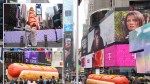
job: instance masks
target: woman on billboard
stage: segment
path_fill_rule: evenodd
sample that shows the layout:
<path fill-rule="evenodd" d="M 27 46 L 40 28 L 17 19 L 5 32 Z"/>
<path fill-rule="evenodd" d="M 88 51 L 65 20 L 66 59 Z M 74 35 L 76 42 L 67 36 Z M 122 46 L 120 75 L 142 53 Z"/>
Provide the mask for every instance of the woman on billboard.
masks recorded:
<path fill-rule="evenodd" d="M 145 23 L 145 18 L 143 14 L 138 11 L 134 10 L 135 11 L 131 11 L 126 15 L 125 20 L 125 25 L 127 29 L 128 31 L 129 29 L 129 35 L 127 35 L 127 39 L 129 40 L 130 50 L 130 52 L 133 52 L 138 51 L 143 49 L 143 42 L 145 42 L 141 39 L 141 35 L 142 31 L 141 26 L 143 26 Z M 137 46 L 137 44 L 139 45 L 141 46 Z"/>
<path fill-rule="evenodd" d="M 145 24 L 145 22 L 143 14 L 138 11 L 131 11 L 126 15 L 125 20 L 125 25 L 128 29 L 130 31 L 135 30 L 135 29 L 140 27 L 141 26 Z"/>
<path fill-rule="evenodd" d="M 91 49 L 91 52 L 95 52 L 99 50 L 104 48 L 104 45 L 102 37 L 100 35 L 100 30 L 99 26 L 94 26 L 95 30 L 94 28 L 94 38 Z"/>

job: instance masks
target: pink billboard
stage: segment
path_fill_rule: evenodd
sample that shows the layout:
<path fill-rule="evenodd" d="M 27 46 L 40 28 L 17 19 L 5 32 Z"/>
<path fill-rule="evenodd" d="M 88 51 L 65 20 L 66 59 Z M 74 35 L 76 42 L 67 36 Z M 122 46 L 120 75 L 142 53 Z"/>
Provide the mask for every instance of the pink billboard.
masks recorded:
<path fill-rule="evenodd" d="M 111 66 L 135 66 L 136 64 L 136 58 L 135 54 L 129 53 L 129 45 L 127 44 L 119 44 L 117 45 L 113 45 L 104 49 L 104 57 L 105 55 L 104 62 L 105 66 L 108 66 L 106 67 Z"/>

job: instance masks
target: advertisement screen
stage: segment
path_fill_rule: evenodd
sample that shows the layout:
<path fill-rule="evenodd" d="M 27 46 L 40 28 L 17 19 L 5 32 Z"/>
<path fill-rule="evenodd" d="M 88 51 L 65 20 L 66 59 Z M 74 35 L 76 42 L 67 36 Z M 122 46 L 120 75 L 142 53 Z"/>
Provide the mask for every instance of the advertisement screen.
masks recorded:
<path fill-rule="evenodd" d="M 136 53 L 137 58 L 136 56 L 136 61 L 137 73 L 145 73 L 145 67 L 146 69 L 145 64 L 145 57 L 143 52 L 140 52 Z"/>
<path fill-rule="evenodd" d="M 105 66 L 135 66 L 136 62 L 135 54 L 129 53 L 129 45 L 127 44 L 119 44 L 117 45 L 113 45 L 104 49 L 104 55 L 105 59 L 104 57 Z"/>
<path fill-rule="evenodd" d="M 143 44 L 144 47 L 149 46 L 150 46 L 150 23 L 148 23 L 142 26 L 142 32 L 141 37 L 143 41 L 144 39 L 144 46 Z"/>
<path fill-rule="evenodd" d="M 128 29 L 125 28 L 124 20 L 127 13 L 127 11 L 124 11 L 122 8 L 122 11 L 115 10 L 114 17 L 115 25 L 114 23 L 115 29 L 115 42 L 126 43 L 128 43 L 128 36 L 127 38 L 128 33 Z"/>
<path fill-rule="evenodd" d="M 24 54 L 25 57 L 24 58 L 25 63 L 39 64 L 50 64 L 51 60 L 52 54 L 51 52 L 38 52 L 26 51 Z"/>
<path fill-rule="evenodd" d="M 145 48 L 144 46 L 144 51 L 142 52 L 135 53 L 137 54 L 136 57 L 136 63 L 137 69 L 137 73 L 150 73 L 150 65 L 149 67 L 150 61 L 150 54 L 149 49 L 150 51 L 150 46 L 146 46 Z"/>
<path fill-rule="evenodd" d="M 87 36 L 86 36 L 82 38 L 81 44 L 82 56 L 89 54 L 88 53 L 88 40 Z"/>
<path fill-rule="evenodd" d="M 104 63 L 105 65 L 103 66 L 116 66 L 116 63 L 117 59 L 115 59 L 116 57 L 117 52 L 113 51 L 116 50 L 116 46 L 111 46 L 104 49 Z"/>
<path fill-rule="evenodd" d="M 54 51 L 56 52 L 53 52 L 52 62 L 52 66 L 57 67 L 61 67 L 60 61 L 61 62 L 62 61 L 62 57 L 63 53 L 59 51 Z"/>
<path fill-rule="evenodd" d="M 138 51 L 143 49 L 144 45 L 143 42 L 144 44 L 144 40 L 141 38 L 142 32 L 141 28 L 138 28 L 130 32 L 129 33 L 129 40 L 130 50 L 129 48 L 130 52 Z"/>
<path fill-rule="evenodd" d="M 92 54 L 86 55 L 85 58 L 85 67 L 83 68 L 92 68 L 92 62 L 93 52 Z"/>
<path fill-rule="evenodd" d="M 69 68 L 73 69 L 74 68 L 73 65 L 74 67 L 73 53 L 73 37 L 72 32 L 65 32 L 64 46 L 64 50 L 65 54 L 64 60 L 65 68 Z"/>
<path fill-rule="evenodd" d="M 92 44 L 94 39 L 94 30 L 92 30 L 88 35 L 88 53 L 92 51 L 91 48 L 92 48 Z"/>
<path fill-rule="evenodd" d="M 25 63 L 29 63 L 38 64 L 38 54 L 40 53 L 36 52 L 32 52 L 28 51 L 30 52 L 25 52 Z"/>
<path fill-rule="evenodd" d="M 129 10 L 129 8 L 123 8 L 117 9 L 116 7 L 115 12 L 115 17 L 114 15 L 115 21 L 115 42 L 128 43 L 130 44 L 130 52 L 133 52 L 138 51 L 143 49 L 144 39 L 141 38 L 145 35 L 142 36 L 141 33 L 142 35 L 144 25 L 149 23 L 149 18 L 150 14 L 149 16 L 150 12 L 147 10 L 142 10 L 144 9 L 140 10 L 136 9 L 132 10 L 134 9 L 130 10 L 132 9 Z M 139 45 L 141 46 L 136 46 Z"/>
<path fill-rule="evenodd" d="M 37 15 L 41 15 L 42 13 L 42 11 L 41 4 L 36 4 L 36 13 Z"/>
<path fill-rule="evenodd" d="M 114 26 L 114 13 L 112 13 L 104 19 L 99 25 L 100 29 L 100 36 L 102 37 L 104 45 L 105 46 L 114 42 L 115 41 L 114 36 L 114 31 L 115 33 Z"/>
<path fill-rule="evenodd" d="M 134 31 L 134 30 L 139 28 L 145 24 L 149 23 L 149 17 L 150 12 L 147 10 L 129 10 L 129 8 L 115 8 L 115 10 L 109 13 L 108 12 L 102 21 L 101 21 L 99 25 L 100 27 L 101 32 L 100 34 L 102 37 L 103 38 L 103 42 L 105 46 L 114 42 L 118 43 L 122 43 L 127 44 L 129 43 L 129 32 Z"/>
<path fill-rule="evenodd" d="M 47 52 L 39 52 L 38 57 L 38 63 L 40 64 L 45 63 L 46 64 L 50 64 L 52 60 L 52 52 L 45 51 Z"/>
<path fill-rule="evenodd" d="M 134 30 L 129 33 L 129 40 L 130 48 L 130 52 L 138 51 L 144 49 L 144 47 L 150 45 L 150 23 L 148 23 L 144 25 L 139 28 L 138 28 Z"/>
<path fill-rule="evenodd" d="M 144 49 L 144 54 L 145 60 L 145 64 L 146 70 L 145 68 L 145 73 L 150 73 L 150 65 L 149 67 L 150 63 L 150 44 L 149 46 L 145 46 Z"/>
<path fill-rule="evenodd" d="M 81 66 L 84 67 L 85 67 L 85 56 L 81 57 Z"/>
<path fill-rule="evenodd" d="M 100 50 L 96 52 L 95 52 L 93 56 L 93 62 L 92 60 L 93 64 L 92 62 L 93 66 L 94 67 L 103 67 L 104 65 L 104 52 L 103 51 L 105 50 Z"/>
<path fill-rule="evenodd" d="M 98 51 L 99 50 L 103 49 L 104 47 L 103 39 L 101 35 L 100 34 L 101 31 L 98 25 L 95 25 L 90 28 L 94 29 L 88 34 L 88 53 L 93 53 Z"/>

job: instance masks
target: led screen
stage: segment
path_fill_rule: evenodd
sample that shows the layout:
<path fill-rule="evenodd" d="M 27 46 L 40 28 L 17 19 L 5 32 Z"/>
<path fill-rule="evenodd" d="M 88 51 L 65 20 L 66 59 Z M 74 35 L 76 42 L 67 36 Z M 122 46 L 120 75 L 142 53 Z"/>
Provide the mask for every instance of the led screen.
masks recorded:
<path fill-rule="evenodd" d="M 129 53 L 129 45 L 127 44 L 119 44 L 117 45 L 113 45 L 104 49 L 104 55 L 105 59 L 104 57 L 105 66 L 135 66 L 136 61 L 135 54 Z"/>
<path fill-rule="evenodd" d="M 104 54 L 103 50 L 98 50 L 100 51 L 95 52 L 93 56 L 93 62 L 92 60 L 93 64 L 92 62 L 93 66 L 94 67 L 103 67 L 104 65 Z"/>

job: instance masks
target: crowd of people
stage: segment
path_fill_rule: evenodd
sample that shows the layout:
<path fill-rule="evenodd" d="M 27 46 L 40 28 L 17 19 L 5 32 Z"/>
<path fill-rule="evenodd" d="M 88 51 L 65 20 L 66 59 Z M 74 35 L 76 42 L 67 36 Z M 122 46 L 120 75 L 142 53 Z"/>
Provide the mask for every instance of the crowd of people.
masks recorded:
<path fill-rule="evenodd" d="M 127 78 L 129 79 L 129 80 L 131 84 L 149 84 L 150 83 L 150 79 L 145 77 L 132 76 Z"/>
<path fill-rule="evenodd" d="M 51 76 L 53 77 L 50 79 L 43 79 L 42 75 L 41 77 L 40 75 L 40 79 L 36 80 L 32 80 L 24 79 L 19 78 L 15 80 L 13 79 L 9 82 L 6 81 L 6 79 L 4 84 L 58 84 L 59 80 L 58 82 L 55 78 L 55 76 Z"/>

